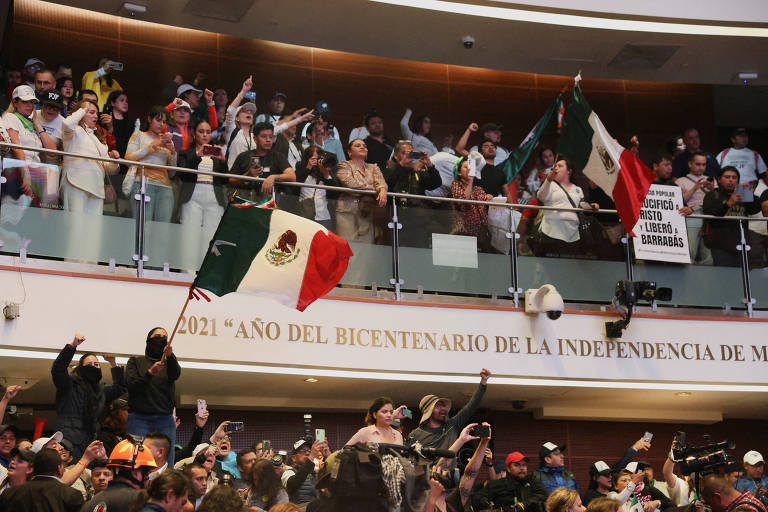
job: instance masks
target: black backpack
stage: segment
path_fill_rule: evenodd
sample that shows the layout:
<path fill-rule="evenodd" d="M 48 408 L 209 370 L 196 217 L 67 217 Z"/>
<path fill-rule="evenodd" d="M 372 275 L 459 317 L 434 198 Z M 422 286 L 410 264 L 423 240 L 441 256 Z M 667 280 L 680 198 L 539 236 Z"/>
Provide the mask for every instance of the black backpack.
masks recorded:
<path fill-rule="evenodd" d="M 332 484 L 330 487 L 331 495 L 336 503 L 336 510 L 341 511 L 349 510 L 364 511 L 388 511 L 384 484 L 382 476 L 381 459 L 377 451 L 372 450 L 364 443 L 359 443 L 355 445 L 348 445 L 338 452 L 330 470 Z"/>

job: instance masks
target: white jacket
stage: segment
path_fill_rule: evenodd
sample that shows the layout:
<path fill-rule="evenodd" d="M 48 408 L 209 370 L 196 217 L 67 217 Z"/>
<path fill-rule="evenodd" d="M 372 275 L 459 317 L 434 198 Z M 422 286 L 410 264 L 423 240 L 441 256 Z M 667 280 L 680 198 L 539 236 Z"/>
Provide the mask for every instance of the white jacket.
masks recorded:
<path fill-rule="evenodd" d="M 62 185 L 65 181 L 72 186 L 82 190 L 97 198 L 104 198 L 104 177 L 105 171 L 111 174 L 118 171 L 118 164 L 98 161 L 75 157 L 65 156 L 63 160 L 62 171 Z M 107 145 L 100 142 L 92 129 L 83 127 L 79 124 L 85 114 L 85 109 L 81 108 L 62 121 L 62 138 L 64 151 L 90 156 L 109 157 Z"/>

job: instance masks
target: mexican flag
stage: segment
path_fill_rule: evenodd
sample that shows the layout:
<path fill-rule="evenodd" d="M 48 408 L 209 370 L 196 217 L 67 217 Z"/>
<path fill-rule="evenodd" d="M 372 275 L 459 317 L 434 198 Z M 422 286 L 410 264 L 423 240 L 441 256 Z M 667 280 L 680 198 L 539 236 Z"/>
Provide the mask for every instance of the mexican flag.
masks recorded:
<path fill-rule="evenodd" d="M 559 156 L 571 160 L 575 167 L 583 169 L 584 175 L 606 192 L 614 201 L 621 220 L 627 232 L 632 234 L 632 230 L 638 220 L 643 201 L 655 177 L 651 170 L 636 157 L 633 153 L 622 146 L 609 134 L 597 115 L 592 110 L 582 94 L 580 86 L 575 86 L 571 101 L 566 110 L 557 149 Z"/>
<path fill-rule="evenodd" d="M 270 298 L 302 312 L 314 301 L 334 288 L 344 275 L 352 252 L 347 242 L 316 222 L 281 210 L 265 209 L 256 203 L 232 203 L 227 208 L 217 229 L 192 287 L 192 295 L 196 289 L 208 290 L 219 297 L 235 291 Z"/>
<path fill-rule="evenodd" d="M 516 149 L 511 152 L 509 157 L 499 165 L 499 166 L 506 176 L 506 183 L 511 183 L 516 177 L 525 164 L 534 148 L 536 147 L 543 133 L 551 121 L 555 112 L 558 110 L 558 105 L 562 103 L 561 100 L 562 95 L 559 94 L 544 114 Z"/>

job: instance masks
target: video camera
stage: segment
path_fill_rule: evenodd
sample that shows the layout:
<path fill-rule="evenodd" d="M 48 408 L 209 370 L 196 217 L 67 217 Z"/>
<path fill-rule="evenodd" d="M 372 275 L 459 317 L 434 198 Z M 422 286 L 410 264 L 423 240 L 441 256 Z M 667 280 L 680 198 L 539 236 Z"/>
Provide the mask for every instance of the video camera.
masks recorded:
<path fill-rule="evenodd" d="M 650 302 L 656 300 L 663 302 L 671 301 L 672 295 L 672 289 L 664 287 L 657 287 L 656 282 L 652 281 L 635 281 L 623 280 L 617 282 L 615 293 L 615 297 L 621 305 L 630 306 L 634 305 L 638 300 L 642 300 Z"/>
<path fill-rule="evenodd" d="M 712 442 L 711 437 L 707 433 L 702 436 L 706 444 L 702 446 L 691 446 L 686 444 L 686 436 L 685 432 L 678 431 L 675 435 L 676 445 L 672 453 L 675 462 L 678 462 L 682 475 L 689 475 L 694 472 L 700 475 L 712 473 L 729 462 L 725 449 L 735 449 L 735 443 L 728 440 L 724 440 L 720 442 Z"/>

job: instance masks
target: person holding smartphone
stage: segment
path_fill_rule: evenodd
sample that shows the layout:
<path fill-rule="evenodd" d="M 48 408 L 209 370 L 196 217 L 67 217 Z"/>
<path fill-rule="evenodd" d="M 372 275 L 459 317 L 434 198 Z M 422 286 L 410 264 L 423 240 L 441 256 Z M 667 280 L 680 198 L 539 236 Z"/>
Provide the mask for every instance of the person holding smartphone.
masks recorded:
<path fill-rule="evenodd" d="M 276 152 L 271 151 L 274 139 L 274 130 L 272 125 L 268 123 L 258 123 L 253 128 L 253 134 L 256 141 L 256 147 L 238 155 L 230 169 L 230 174 L 266 178 L 263 182 L 242 180 L 235 177 L 229 179 L 230 186 L 237 188 L 236 195 L 246 200 L 258 201 L 272 195 L 276 183 L 286 181 L 296 181 L 296 173 L 290 166 L 286 157 Z"/>
<path fill-rule="evenodd" d="M 170 176 L 167 170 L 158 168 L 152 168 L 152 164 L 175 166 L 177 161 L 177 153 L 170 133 L 166 132 L 167 126 L 167 112 L 162 106 L 155 106 L 150 109 L 145 121 L 145 131 L 135 131 L 129 140 L 126 150 L 125 159 L 140 162 L 145 165 L 132 168 L 135 179 L 129 197 L 133 198 L 139 191 L 141 187 L 141 171 L 146 178 L 146 190 L 151 199 L 145 206 L 145 217 L 147 221 L 170 222 L 173 210 L 174 199 Z M 133 216 L 136 217 L 138 213 L 138 201 L 132 199 L 131 204 Z M 127 178 L 132 174 L 130 169 Z"/>
<path fill-rule="evenodd" d="M 197 174 L 180 172 L 176 177 L 181 183 L 178 200 L 181 205 L 180 223 L 190 228 L 185 233 L 184 240 L 190 251 L 182 251 L 196 257 L 204 252 L 224 212 L 227 201 L 226 179 L 203 174 Z M 195 126 L 193 134 L 194 146 L 179 153 L 178 166 L 200 171 L 228 173 L 223 149 L 219 146 L 210 144 L 212 130 L 209 122 L 201 121 Z"/>
<path fill-rule="evenodd" d="M 684 205 L 691 209 L 694 214 L 701 214 L 705 195 L 715 189 L 716 185 L 711 176 L 704 175 L 707 169 L 707 153 L 697 151 L 690 154 L 688 165 L 689 173 L 679 178 L 674 182 L 682 189 Z M 694 262 L 698 261 L 702 263 L 709 263 L 711 259 L 709 250 L 705 245 L 700 243 L 700 234 L 704 220 L 688 218 L 686 221 L 691 259 Z"/>
<path fill-rule="evenodd" d="M 393 421 L 397 419 L 403 420 L 407 417 L 406 412 L 410 413 L 405 405 L 401 405 L 396 409 L 393 408 L 393 402 L 391 398 L 387 397 L 378 397 L 369 408 L 365 418 L 365 422 L 367 426 L 360 429 L 347 441 L 346 445 L 353 445 L 359 443 L 376 442 L 403 445 L 403 437 L 401 432 L 392 427 Z"/>
<path fill-rule="evenodd" d="M 719 188 L 708 192 L 704 198 L 703 205 L 703 213 L 720 217 L 751 215 L 762 211 L 762 204 L 768 202 L 768 191 L 763 193 L 761 197 L 755 196 L 751 202 L 743 202 L 740 194 L 736 192 L 736 187 L 740 180 L 739 170 L 732 166 L 727 166 L 722 168 L 718 181 Z M 707 220 L 706 238 L 704 242 L 711 251 L 715 266 L 740 267 L 741 255 L 736 246 L 741 243 L 740 224 L 734 221 L 712 220 Z"/>
<path fill-rule="evenodd" d="M 114 91 L 121 91 L 122 87 L 112 75 L 116 72 L 122 71 L 123 67 L 122 63 L 113 61 L 105 57 L 101 57 L 98 61 L 96 70 L 83 73 L 80 90 L 93 90 L 96 94 L 98 98 L 98 106 L 100 110 L 103 108 L 110 94 Z"/>

